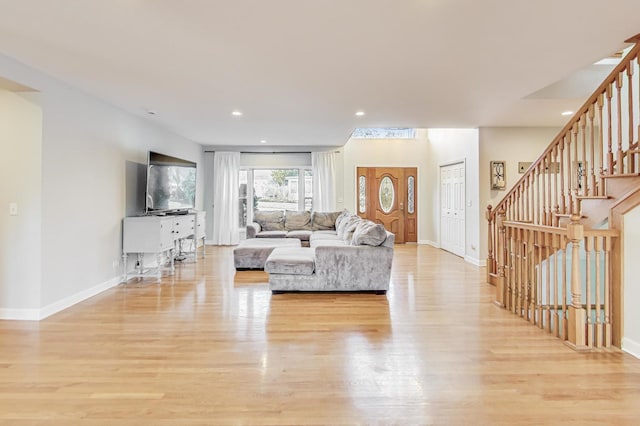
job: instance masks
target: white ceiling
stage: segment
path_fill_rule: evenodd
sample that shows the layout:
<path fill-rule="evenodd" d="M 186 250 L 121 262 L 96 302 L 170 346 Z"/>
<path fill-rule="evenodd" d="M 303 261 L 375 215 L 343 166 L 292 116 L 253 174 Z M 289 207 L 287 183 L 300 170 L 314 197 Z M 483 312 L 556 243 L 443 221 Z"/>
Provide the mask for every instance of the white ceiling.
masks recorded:
<path fill-rule="evenodd" d="M 95 0 L 0 0 L 0 51 L 124 109 L 147 118 L 203 145 L 254 145 L 264 138 L 271 145 L 343 145 L 355 127 L 382 127 L 561 126 L 568 119 L 559 112 L 578 107 L 592 88 L 568 91 L 583 98 L 561 97 L 552 86 L 588 65 L 625 47 L 623 41 L 639 32 L 640 0 L 268 0 Z M 245 113 L 239 118 L 230 116 L 234 108 Z M 366 110 L 365 117 L 355 117 L 356 110 Z M 548 97 L 541 89 L 551 87 Z M 152 117 L 147 110 L 158 112 Z"/>

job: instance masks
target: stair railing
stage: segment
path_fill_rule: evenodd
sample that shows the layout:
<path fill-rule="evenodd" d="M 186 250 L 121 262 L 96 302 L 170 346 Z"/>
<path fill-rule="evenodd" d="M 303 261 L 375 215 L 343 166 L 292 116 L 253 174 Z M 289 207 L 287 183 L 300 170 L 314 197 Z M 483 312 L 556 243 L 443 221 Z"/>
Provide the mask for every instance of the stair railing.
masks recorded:
<path fill-rule="evenodd" d="M 498 212 L 503 212 L 507 221 L 554 227 L 565 226 L 571 216 L 582 214 L 581 202 L 585 199 L 606 198 L 605 177 L 636 175 L 640 170 L 638 162 L 638 137 L 640 133 L 640 86 L 637 69 L 640 69 L 640 43 L 636 43 L 604 81 L 573 116 L 542 154 L 528 169 L 495 207 L 489 205 L 486 214 L 488 229 L 487 281 L 495 285 L 498 278 L 498 257 L 497 247 L 499 232 L 497 224 Z M 639 35 L 629 41 L 640 41 Z"/>
<path fill-rule="evenodd" d="M 561 339 L 576 350 L 588 350 L 594 348 L 610 348 L 612 344 L 612 258 L 611 253 L 614 241 L 619 235 L 618 230 L 585 230 L 578 215 L 571 216 L 569 224 L 564 228 L 537 225 L 507 221 L 501 213 L 498 219 L 499 240 L 497 252 L 501 258 L 496 289 L 496 303 L 533 324 Z"/>

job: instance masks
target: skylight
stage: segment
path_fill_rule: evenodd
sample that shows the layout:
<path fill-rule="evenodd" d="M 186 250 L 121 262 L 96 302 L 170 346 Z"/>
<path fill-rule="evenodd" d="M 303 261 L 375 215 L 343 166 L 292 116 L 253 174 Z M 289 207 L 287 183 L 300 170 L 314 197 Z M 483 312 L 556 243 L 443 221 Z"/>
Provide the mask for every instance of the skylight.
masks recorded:
<path fill-rule="evenodd" d="M 356 128 L 352 134 L 351 137 L 355 139 L 414 139 L 415 135 L 416 129 L 412 128 Z"/>

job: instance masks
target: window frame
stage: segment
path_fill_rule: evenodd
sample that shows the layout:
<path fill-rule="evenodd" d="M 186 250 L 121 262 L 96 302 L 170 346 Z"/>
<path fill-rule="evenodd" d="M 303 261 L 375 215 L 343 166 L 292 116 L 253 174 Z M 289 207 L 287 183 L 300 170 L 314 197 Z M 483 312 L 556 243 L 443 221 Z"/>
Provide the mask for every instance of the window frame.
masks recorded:
<path fill-rule="evenodd" d="M 306 196 L 305 189 L 305 172 L 309 171 L 311 175 L 311 197 L 313 200 L 313 172 L 311 166 L 294 166 L 254 167 L 240 166 L 240 172 L 247 171 L 247 224 L 252 223 L 254 214 L 254 205 L 253 201 L 254 197 L 254 171 L 259 170 L 276 170 L 285 169 L 289 170 L 296 169 L 298 170 L 298 198 L 297 202 L 298 206 L 298 211 L 305 211 L 305 205 Z M 313 201 L 310 208 L 313 209 Z"/>

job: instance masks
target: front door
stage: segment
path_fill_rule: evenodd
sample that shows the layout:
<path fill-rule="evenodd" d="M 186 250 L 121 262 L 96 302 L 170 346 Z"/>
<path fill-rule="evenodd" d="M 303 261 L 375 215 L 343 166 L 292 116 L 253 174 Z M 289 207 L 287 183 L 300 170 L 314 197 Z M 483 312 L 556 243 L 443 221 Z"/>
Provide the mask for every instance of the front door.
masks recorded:
<path fill-rule="evenodd" d="M 417 242 L 417 168 L 357 167 L 356 186 L 357 212 L 359 216 L 384 225 L 386 229 L 395 234 L 395 243 Z"/>

